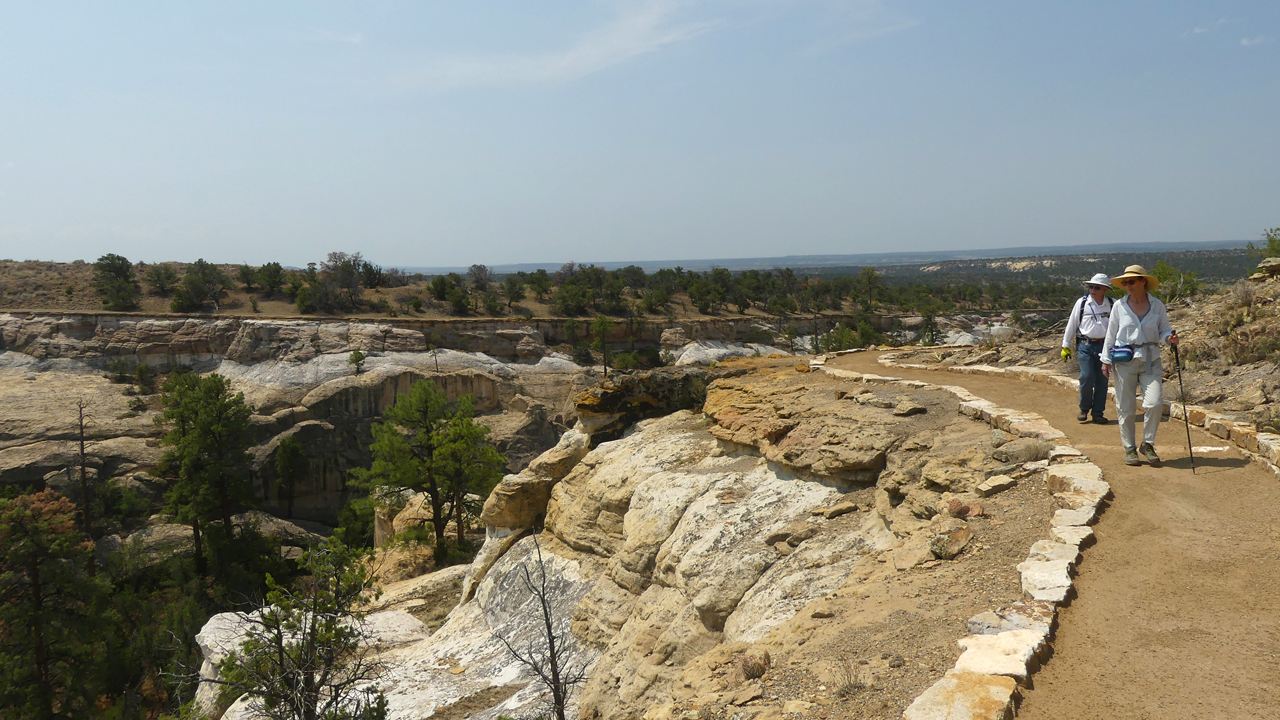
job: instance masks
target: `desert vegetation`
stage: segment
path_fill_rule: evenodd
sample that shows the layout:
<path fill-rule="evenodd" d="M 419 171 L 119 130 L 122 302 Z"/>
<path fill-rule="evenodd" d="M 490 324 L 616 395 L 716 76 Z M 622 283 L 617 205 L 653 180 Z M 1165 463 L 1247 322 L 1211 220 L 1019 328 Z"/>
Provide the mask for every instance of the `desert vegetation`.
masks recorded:
<path fill-rule="evenodd" d="M 0 304 L 10 309 L 93 310 L 280 316 L 301 315 L 368 317 L 577 317 L 648 318 L 654 321 L 735 315 L 782 319 L 826 314 L 855 315 L 894 313 L 933 314 L 1051 308 L 1069 304 L 1078 293 L 1079 279 L 1103 268 L 1138 263 L 1151 267 L 1166 289 L 1166 299 L 1194 294 L 1244 276 L 1258 257 L 1277 250 L 1273 231 L 1266 231 L 1262 247 L 1238 250 L 1083 257 L 1070 256 L 1019 261 L 952 261 L 927 265 L 806 269 L 779 268 L 733 272 L 720 267 L 700 272 L 677 267 L 648 272 L 636 265 L 613 270 L 570 262 L 551 272 L 544 269 L 500 275 L 484 264 L 472 265 L 467 271 L 430 276 L 375 265 L 359 253 L 329 252 L 324 260 L 293 269 L 274 261 L 260 265 L 218 265 L 199 258 L 193 262 L 135 263 L 117 254 L 105 254 L 92 263 L 53 263 L 0 261 Z M 846 323 L 856 331 L 857 319 Z"/>

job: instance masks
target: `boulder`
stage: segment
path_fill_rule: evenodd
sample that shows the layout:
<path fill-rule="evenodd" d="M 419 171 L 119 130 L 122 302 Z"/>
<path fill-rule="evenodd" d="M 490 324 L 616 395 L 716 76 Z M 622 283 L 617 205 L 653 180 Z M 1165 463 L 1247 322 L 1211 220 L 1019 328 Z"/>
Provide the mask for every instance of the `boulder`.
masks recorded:
<path fill-rule="evenodd" d="M 1019 464 L 1047 459 L 1052 446 L 1039 438 L 1021 437 L 1003 444 L 992 452 L 992 457 L 1003 463 Z"/>
<path fill-rule="evenodd" d="M 973 537 L 973 532 L 967 523 L 957 518 L 948 518 L 931 526 L 931 536 L 929 542 L 930 550 L 935 557 L 945 560 L 951 560 L 958 556 Z"/>
<path fill-rule="evenodd" d="M 729 371 L 710 371 L 698 368 L 675 367 L 612 375 L 609 381 L 578 394 L 574 399 L 575 410 L 581 424 L 580 430 L 591 436 L 593 444 L 616 438 L 634 423 L 645 418 L 667 415 L 678 410 L 701 408 L 706 398 L 707 385 L 716 378 L 736 373 Z"/>
<path fill-rule="evenodd" d="M 901 547 L 893 552 L 892 559 L 894 567 L 898 570 L 906 570 L 932 560 L 936 558 L 931 548 L 931 537 L 923 535 L 915 535 L 908 538 Z"/>
<path fill-rule="evenodd" d="M 672 350 L 683 347 L 689 343 L 689 339 L 683 327 L 671 327 L 663 330 L 661 335 L 660 344 L 665 349 Z"/>
<path fill-rule="evenodd" d="M 529 464 L 528 469 L 531 473 L 555 480 L 564 478 L 590 450 L 590 437 L 576 429 L 570 429 L 563 434 L 555 446 L 541 454 Z"/>
<path fill-rule="evenodd" d="M 994 635 L 1011 630 L 1025 629 L 1037 631 L 1047 636 L 1051 634 L 1055 620 L 1056 609 L 1052 603 L 1032 600 L 1014 602 L 1007 608 L 998 611 L 981 613 L 972 617 L 968 622 L 969 633 L 977 635 L 982 634 Z"/>
<path fill-rule="evenodd" d="M 981 497 L 989 497 L 1005 490 L 1012 488 L 1017 484 L 1017 480 L 1006 475 L 995 475 L 978 484 L 975 490 Z"/>
<path fill-rule="evenodd" d="M 1280 257 L 1269 257 L 1262 260 L 1256 268 L 1255 274 L 1260 275 L 1264 278 L 1270 278 L 1280 276 Z"/>
<path fill-rule="evenodd" d="M 545 518 L 547 506 L 556 479 L 526 470 L 517 475 L 507 475 L 494 489 L 486 500 L 479 521 L 486 526 L 509 528 L 529 528 L 540 526 Z"/>

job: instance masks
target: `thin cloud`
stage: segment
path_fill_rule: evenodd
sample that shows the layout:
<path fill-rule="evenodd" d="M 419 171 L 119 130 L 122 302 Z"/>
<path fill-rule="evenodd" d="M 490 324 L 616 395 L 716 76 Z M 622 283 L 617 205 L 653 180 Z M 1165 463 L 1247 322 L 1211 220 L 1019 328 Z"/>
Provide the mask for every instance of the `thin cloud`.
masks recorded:
<path fill-rule="evenodd" d="M 556 52 L 445 58 L 417 73 L 407 81 L 406 85 L 439 89 L 447 89 L 471 86 L 492 86 L 557 83 L 577 79 L 615 66 L 640 55 L 654 52 L 665 46 L 684 41 L 706 32 L 715 22 L 673 23 L 673 17 L 679 8 L 678 2 L 663 1 L 628 7 L 608 23 L 585 34 L 570 48 Z"/>
<path fill-rule="evenodd" d="M 309 40 L 313 42 L 332 43 L 352 45 L 362 45 L 364 40 L 363 33 L 358 32 L 350 34 L 343 34 L 323 29 L 313 28 L 309 34 Z"/>
<path fill-rule="evenodd" d="M 827 36 L 817 41 L 808 48 L 811 53 L 829 52 L 843 46 L 862 42 L 911 29 L 922 24 L 917 19 L 889 9 L 879 0 L 864 0 L 860 2 L 829 4 L 834 8 L 832 20 Z"/>
<path fill-rule="evenodd" d="M 1195 27 L 1183 35 L 1195 35 L 1204 34 L 1216 30 L 1218 26 L 1222 25 L 1228 22 L 1226 18 L 1221 18 L 1215 22 L 1208 25 Z"/>
<path fill-rule="evenodd" d="M 1265 37 L 1259 36 L 1251 39 L 1249 38 L 1242 38 L 1240 42 L 1241 45 L 1246 47 L 1259 45 L 1265 42 Z"/>

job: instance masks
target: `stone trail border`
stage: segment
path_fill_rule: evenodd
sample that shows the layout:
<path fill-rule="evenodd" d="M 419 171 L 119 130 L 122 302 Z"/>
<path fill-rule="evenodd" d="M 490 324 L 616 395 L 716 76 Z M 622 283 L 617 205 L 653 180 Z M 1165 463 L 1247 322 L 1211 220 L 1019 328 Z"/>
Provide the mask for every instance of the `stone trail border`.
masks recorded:
<path fill-rule="evenodd" d="M 1094 536 L 1090 526 L 1112 492 L 1100 469 L 1076 449 L 1062 442 L 1067 436 L 1037 414 L 1000 407 L 958 386 L 942 385 L 825 367 L 823 356 L 810 361 L 810 368 L 851 382 L 944 390 L 958 398 L 960 412 L 1017 437 L 1037 438 L 1051 444 L 1049 459 L 1027 464 L 1042 472 L 1058 507 L 1050 522 L 1049 537 L 1034 542 L 1025 560 L 1015 567 L 1020 574 L 1025 599 L 1003 609 L 978 614 L 969 620 L 970 635 L 957 640 L 963 651 L 950 671 L 918 697 L 904 710 L 903 720 L 1006 720 L 1014 715 L 1020 691 L 1045 656 L 1055 628 L 1057 608 L 1069 602 L 1073 581 L 1071 572 L 1080 559 L 1082 546 Z M 998 492 L 998 483 L 987 490 Z"/>

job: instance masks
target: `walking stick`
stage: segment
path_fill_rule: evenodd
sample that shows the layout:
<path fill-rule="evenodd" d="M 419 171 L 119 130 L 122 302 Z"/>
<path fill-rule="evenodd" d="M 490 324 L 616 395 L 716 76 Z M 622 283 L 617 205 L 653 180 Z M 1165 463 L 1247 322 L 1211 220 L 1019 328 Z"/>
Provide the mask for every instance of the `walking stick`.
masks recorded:
<path fill-rule="evenodd" d="M 1186 429 L 1188 449 L 1193 476 L 1195 473 L 1195 469 L 1194 456 L 1189 428 L 1189 420 L 1185 398 L 1185 393 L 1182 380 L 1180 359 L 1177 345 L 1172 346 L 1175 359 L 1180 392 L 1180 400 L 1183 408 L 1184 422 Z"/>

